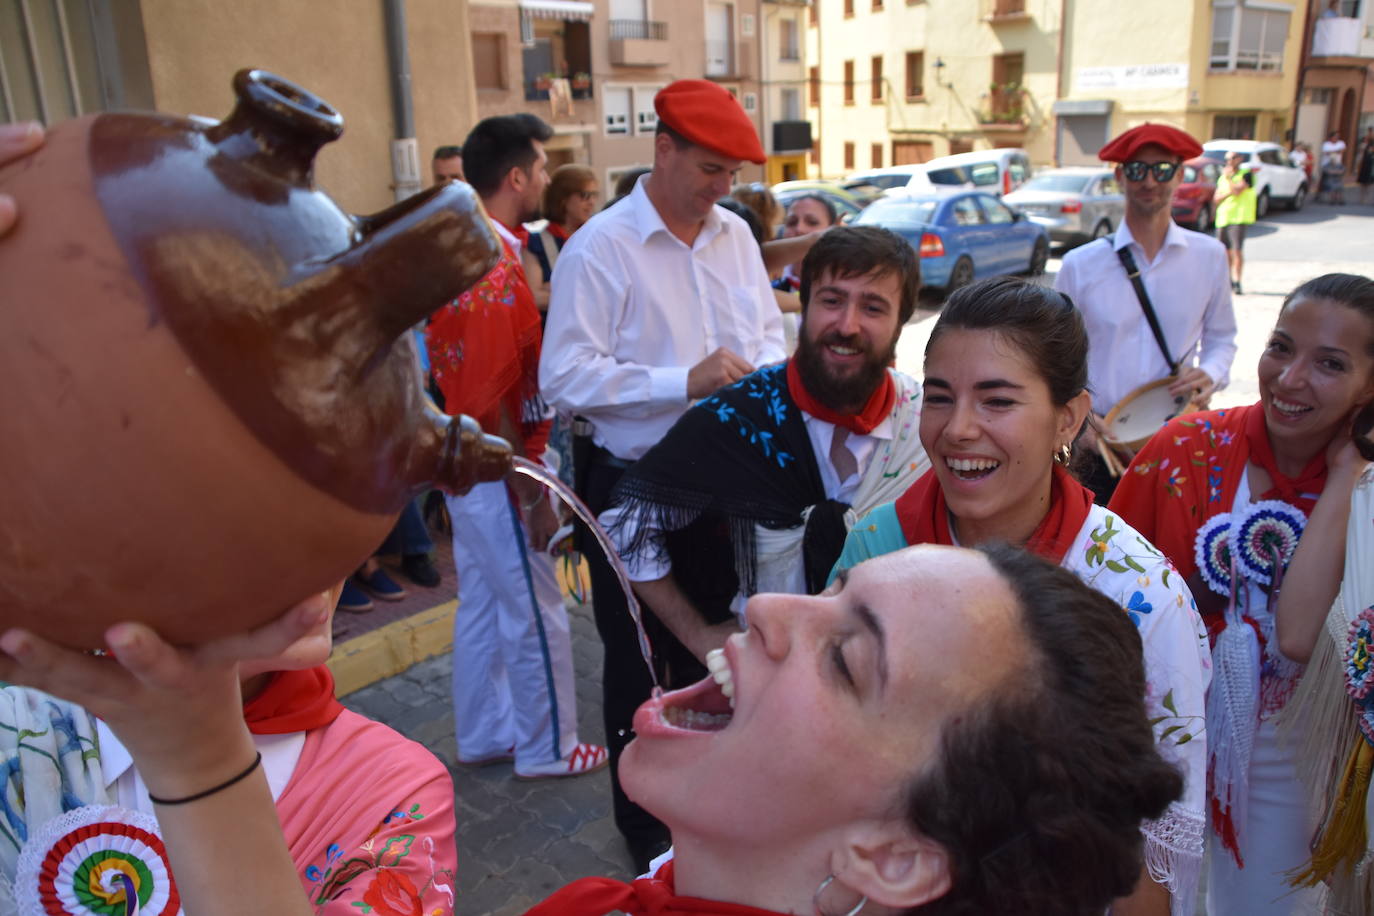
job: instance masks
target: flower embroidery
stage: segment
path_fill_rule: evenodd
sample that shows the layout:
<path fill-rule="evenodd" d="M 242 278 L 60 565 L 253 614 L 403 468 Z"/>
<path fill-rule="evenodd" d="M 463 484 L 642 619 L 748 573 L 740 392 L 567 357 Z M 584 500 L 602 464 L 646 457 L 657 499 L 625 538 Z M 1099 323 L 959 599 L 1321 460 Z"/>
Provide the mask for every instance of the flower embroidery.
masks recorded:
<path fill-rule="evenodd" d="M 1133 624 L 1139 627 L 1141 622 L 1141 615 L 1151 613 L 1153 609 L 1152 605 L 1146 601 L 1142 591 L 1135 591 L 1131 596 L 1125 609 Z"/>
<path fill-rule="evenodd" d="M 1349 644 L 1345 654 L 1345 674 L 1347 690 L 1354 701 L 1359 715 L 1359 725 L 1366 741 L 1374 746 L 1374 606 L 1365 609 L 1352 621 L 1349 633 Z"/>
<path fill-rule="evenodd" d="M 414 885 L 404 873 L 383 867 L 377 871 L 363 897 L 362 904 L 354 903 L 365 913 L 375 913 L 379 916 L 422 916 L 423 910 L 419 895 Z"/>

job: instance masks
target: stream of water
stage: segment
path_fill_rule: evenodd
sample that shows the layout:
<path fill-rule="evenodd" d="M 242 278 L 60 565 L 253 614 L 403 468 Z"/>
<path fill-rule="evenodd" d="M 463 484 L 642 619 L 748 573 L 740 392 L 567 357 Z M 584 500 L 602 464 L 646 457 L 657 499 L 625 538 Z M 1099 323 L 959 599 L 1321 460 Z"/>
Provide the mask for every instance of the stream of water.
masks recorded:
<path fill-rule="evenodd" d="M 589 528 L 612 568 L 625 595 L 627 607 L 636 629 L 640 651 L 651 677 L 656 695 L 660 690 L 652 661 L 652 649 L 643 624 L 641 609 L 631 585 L 623 562 L 611 543 L 608 536 L 592 512 L 560 478 L 542 465 L 516 455 L 512 460 L 513 469 L 542 483 L 563 501 Z"/>

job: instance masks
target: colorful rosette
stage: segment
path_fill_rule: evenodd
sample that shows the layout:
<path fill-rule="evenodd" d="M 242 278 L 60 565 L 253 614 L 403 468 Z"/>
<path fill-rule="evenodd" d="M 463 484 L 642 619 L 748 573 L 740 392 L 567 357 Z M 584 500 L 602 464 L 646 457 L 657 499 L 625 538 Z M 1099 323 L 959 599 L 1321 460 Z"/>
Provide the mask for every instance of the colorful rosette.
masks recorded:
<path fill-rule="evenodd" d="M 1238 567 L 1250 579 L 1264 585 L 1271 584 L 1277 569 L 1285 568 L 1295 551 L 1307 520 L 1302 511 L 1285 502 L 1274 500 L 1265 500 L 1253 505 L 1243 514 L 1235 525 L 1235 534 L 1232 545 Z"/>
<path fill-rule="evenodd" d="M 1230 596 L 1231 574 L 1230 536 L 1231 518 L 1230 513 L 1222 513 L 1212 517 L 1198 531 L 1195 541 L 1195 555 L 1196 563 L 1204 581 L 1211 590 L 1223 596 Z"/>
<path fill-rule="evenodd" d="M 1344 666 L 1347 690 L 1352 698 L 1358 701 L 1374 697 L 1374 605 L 1360 612 L 1351 622 Z"/>
<path fill-rule="evenodd" d="M 20 916 L 174 916 L 181 913 L 179 896 L 171 878 L 167 855 L 154 817 L 120 807 L 87 805 L 50 820 L 34 831 L 21 851 L 16 870 L 14 885 Z"/>

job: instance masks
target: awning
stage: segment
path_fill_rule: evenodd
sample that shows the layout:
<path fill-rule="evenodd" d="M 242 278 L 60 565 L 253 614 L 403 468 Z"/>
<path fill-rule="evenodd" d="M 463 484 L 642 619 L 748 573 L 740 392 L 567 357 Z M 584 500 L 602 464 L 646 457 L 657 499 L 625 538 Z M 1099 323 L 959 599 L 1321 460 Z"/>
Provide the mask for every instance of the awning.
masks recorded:
<path fill-rule="evenodd" d="M 1075 100 L 1059 99 L 1052 104 L 1052 114 L 1062 117 L 1071 116 L 1095 116 L 1110 115 L 1115 101 L 1110 99 L 1092 100 Z"/>
<path fill-rule="evenodd" d="M 533 17 L 559 19 L 573 21 L 590 21 L 596 8 L 593 3 L 580 0 L 519 0 L 519 6 L 522 11 Z"/>

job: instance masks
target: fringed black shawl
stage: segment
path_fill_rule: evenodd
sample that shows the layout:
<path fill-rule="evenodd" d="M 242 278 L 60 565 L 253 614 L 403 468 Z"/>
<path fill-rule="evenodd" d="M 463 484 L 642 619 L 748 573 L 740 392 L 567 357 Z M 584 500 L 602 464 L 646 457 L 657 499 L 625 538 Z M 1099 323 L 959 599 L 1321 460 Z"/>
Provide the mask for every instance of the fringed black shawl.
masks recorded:
<path fill-rule="evenodd" d="M 627 470 L 611 496 L 611 504 L 626 507 L 613 528 L 632 535 L 622 542 L 629 553 L 655 552 L 649 538 L 654 529 L 665 533 L 663 546 L 679 586 L 710 621 L 727 619 L 729 605 L 737 591 L 751 596 L 756 590 L 755 525 L 780 529 L 803 525 L 803 510 L 812 506 L 803 541 L 806 588 L 812 593 L 820 591 L 844 544 L 846 504 L 828 500 L 802 413 L 789 394 L 783 363 L 761 369 L 688 409 L 663 439 Z"/>

